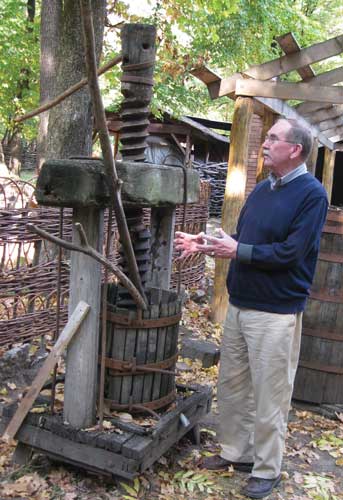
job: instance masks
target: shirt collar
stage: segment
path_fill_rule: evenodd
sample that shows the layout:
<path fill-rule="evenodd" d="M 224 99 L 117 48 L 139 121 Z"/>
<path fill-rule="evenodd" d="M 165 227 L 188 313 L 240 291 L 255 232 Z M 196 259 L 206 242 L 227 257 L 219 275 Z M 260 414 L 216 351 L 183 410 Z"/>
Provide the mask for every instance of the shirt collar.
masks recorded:
<path fill-rule="evenodd" d="M 271 185 L 271 189 L 273 190 L 288 183 L 293 180 L 299 176 L 300 176 L 307 173 L 307 168 L 305 163 L 303 163 L 296 168 L 290 172 L 281 177 L 277 177 L 271 172 L 268 177 Z"/>

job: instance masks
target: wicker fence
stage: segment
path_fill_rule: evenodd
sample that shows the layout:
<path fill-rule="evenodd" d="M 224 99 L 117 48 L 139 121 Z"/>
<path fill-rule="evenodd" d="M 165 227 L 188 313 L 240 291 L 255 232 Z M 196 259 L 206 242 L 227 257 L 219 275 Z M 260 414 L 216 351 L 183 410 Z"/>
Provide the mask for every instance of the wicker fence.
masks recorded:
<path fill-rule="evenodd" d="M 9 345 L 54 332 L 56 323 L 56 306 L 57 300 L 56 291 L 58 274 L 60 278 L 61 299 L 60 327 L 64 325 L 67 319 L 67 310 L 69 275 L 69 252 L 63 252 L 60 274 L 58 270 L 56 247 L 27 231 L 26 224 L 30 222 L 54 235 L 59 236 L 61 217 L 61 209 L 39 207 L 35 204 L 33 194 L 34 188 L 31 184 L 6 178 L 0 178 L 0 346 Z M 184 230 L 194 234 L 205 229 L 208 218 L 209 183 L 202 181 L 200 203 L 187 205 Z M 182 284 L 187 287 L 192 286 L 202 279 L 205 267 L 205 257 L 196 253 L 183 262 L 180 276 Z M 62 235 L 65 240 L 71 240 L 71 209 L 63 209 L 63 220 Z M 183 215 L 183 207 L 179 206 L 176 213 L 176 229 L 181 230 Z M 173 265 L 172 286 L 175 287 L 178 281 L 177 266 Z M 114 261 L 119 257 L 115 248 L 110 258 Z M 146 221 L 149 222 L 149 211 L 146 210 Z M 114 241 L 119 241 L 114 234 Z M 105 212 L 105 228 L 107 216 Z M 113 231 L 116 232 L 115 224 Z"/>

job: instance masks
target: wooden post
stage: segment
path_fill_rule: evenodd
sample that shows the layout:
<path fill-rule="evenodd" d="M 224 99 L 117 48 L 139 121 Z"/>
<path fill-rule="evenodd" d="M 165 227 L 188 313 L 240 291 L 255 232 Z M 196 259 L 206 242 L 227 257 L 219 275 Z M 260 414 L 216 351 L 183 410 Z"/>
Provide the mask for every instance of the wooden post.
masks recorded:
<path fill-rule="evenodd" d="M 314 138 L 312 150 L 306 163 L 308 171 L 314 176 L 315 176 L 317 160 L 318 156 L 318 150 L 319 142 L 317 138 Z"/>
<path fill-rule="evenodd" d="M 259 153 L 257 169 L 256 180 L 257 183 L 261 181 L 267 177 L 269 173 L 269 169 L 264 167 L 264 162 L 262 146 L 265 137 L 267 133 L 274 123 L 275 117 L 274 113 L 270 112 L 268 109 L 264 108 L 263 123 L 261 137 L 261 145 Z"/>
<path fill-rule="evenodd" d="M 86 428 L 95 424 L 96 404 L 97 370 L 100 304 L 101 264 L 89 256 L 76 252 L 72 252 L 71 259 L 69 314 L 73 311 L 77 303 L 82 300 L 89 304 L 91 308 L 87 318 L 83 323 L 78 334 L 69 345 L 67 352 L 64 403 L 64 420 L 70 423 L 74 428 Z M 82 207 L 73 209 L 73 225 L 77 222 L 81 223 L 87 236 L 88 242 L 95 250 L 102 251 L 103 209 Z M 78 232 L 73 226 L 73 240 L 74 244 L 80 244 L 80 237 Z"/>
<path fill-rule="evenodd" d="M 238 97 L 235 103 L 235 107 L 231 131 L 229 160 L 225 194 L 222 211 L 222 229 L 230 235 L 235 232 L 237 222 L 240 211 L 244 203 L 247 174 L 247 169 L 248 149 L 250 125 L 252 119 L 254 106 L 251 98 Z M 228 259 L 216 259 L 215 270 L 214 295 L 212 303 L 212 317 L 216 322 L 220 322 L 224 321 L 227 311 L 228 299 L 226 288 L 226 280 L 229 263 Z"/>
<path fill-rule="evenodd" d="M 151 209 L 151 221 L 150 225 L 151 233 L 151 267 L 150 286 L 156 287 L 160 287 L 163 289 L 169 289 L 171 276 L 172 264 L 173 239 L 175 223 L 175 207 L 157 207 Z"/>
<path fill-rule="evenodd" d="M 332 149 L 332 151 L 325 147 L 324 160 L 322 180 L 322 183 L 325 188 L 327 192 L 329 204 L 331 204 L 332 189 L 333 185 L 334 170 L 336 151 Z"/>

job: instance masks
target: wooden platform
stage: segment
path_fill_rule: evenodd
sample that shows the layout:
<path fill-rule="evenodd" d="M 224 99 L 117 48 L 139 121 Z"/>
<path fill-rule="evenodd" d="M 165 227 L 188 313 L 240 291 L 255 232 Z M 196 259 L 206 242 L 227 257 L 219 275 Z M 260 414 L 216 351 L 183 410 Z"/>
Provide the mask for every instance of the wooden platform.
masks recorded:
<path fill-rule="evenodd" d="M 82 430 L 77 430 L 68 425 L 63 423 L 62 415 L 58 414 L 52 416 L 47 413 L 29 413 L 16 436 L 18 441 L 17 454 L 13 458 L 20 460 L 25 452 L 36 451 L 43 453 L 59 461 L 72 464 L 89 471 L 111 476 L 120 476 L 131 480 L 149 467 L 184 435 L 189 432 L 195 430 L 201 418 L 210 411 L 212 392 L 210 387 L 204 386 L 178 386 L 178 395 L 175 405 L 171 410 L 161 413 L 161 417 L 153 427 L 147 428 L 143 426 L 131 423 L 123 423 L 117 418 L 109 419 L 113 425 L 112 431 Z M 15 410 L 14 405 L 8 405 L 3 412 L 0 429 L 3 432 Z"/>

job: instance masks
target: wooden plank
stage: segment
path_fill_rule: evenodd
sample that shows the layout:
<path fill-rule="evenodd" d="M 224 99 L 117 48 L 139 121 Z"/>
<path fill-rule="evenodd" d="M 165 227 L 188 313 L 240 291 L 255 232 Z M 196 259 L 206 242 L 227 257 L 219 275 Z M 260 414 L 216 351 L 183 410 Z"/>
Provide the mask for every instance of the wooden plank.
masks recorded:
<path fill-rule="evenodd" d="M 319 142 L 325 146 L 332 150 L 334 147 L 333 143 L 320 133 L 316 127 L 311 125 L 296 109 L 290 106 L 285 102 L 281 100 L 277 99 L 259 97 L 255 97 L 254 102 L 261 104 L 274 113 L 284 116 L 285 118 L 297 120 L 305 126 L 310 129 L 314 137 L 318 137 Z M 214 94 L 210 92 L 211 99 L 214 99 L 220 97 L 219 93 Z M 196 76 L 201 79 L 202 75 L 200 72 Z"/>
<path fill-rule="evenodd" d="M 327 110 L 320 110 L 308 115 L 307 119 L 312 123 L 310 124 L 316 124 L 325 120 L 337 118 L 343 114 L 343 106 L 341 105 L 337 105 Z"/>
<path fill-rule="evenodd" d="M 248 77 L 260 80 L 268 80 L 275 77 L 303 67 L 308 65 L 339 54 L 343 51 L 343 34 L 337 37 L 311 46 L 303 49 L 299 52 L 283 56 L 277 59 L 258 65 L 252 66 L 246 70 L 241 74 L 237 73 L 225 79 L 215 81 L 215 87 L 212 87 L 213 98 L 217 98 L 226 95 L 234 94 L 237 81 L 245 77 Z M 198 75 L 194 75 L 201 79 L 203 76 L 203 72 Z"/>
<path fill-rule="evenodd" d="M 337 135 L 341 135 L 341 134 L 343 130 L 343 126 L 341 125 L 336 127 L 335 127 L 331 129 L 326 130 L 322 133 L 325 135 L 329 138 L 333 137 Z"/>
<path fill-rule="evenodd" d="M 341 54 L 343 51 L 343 34 L 323 42 L 318 43 L 306 48 L 302 49 L 298 52 L 283 56 L 277 59 L 258 65 L 253 66 L 243 72 L 249 76 L 256 79 L 266 80 L 290 72 L 319 61 Z"/>
<path fill-rule="evenodd" d="M 131 459 L 124 457 L 120 454 L 114 453 L 109 451 L 85 444 L 77 443 L 53 434 L 53 433 L 39 428 L 28 425 L 24 425 L 18 432 L 18 440 L 23 443 L 48 454 L 57 456 L 62 462 L 71 460 L 75 462 L 80 466 L 86 468 L 91 467 L 99 472 L 105 472 L 115 476 L 115 474 L 132 479 L 134 477 L 138 468 L 137 462 Z"/>
<path fill-rule="evenodd" d="M 323 121 L 318 124 L 318 127 L 321 132 L 343 125 L 343 115 L 336 118 L 329 120 L 325 120 Z"/>
<path fill-rule="evenodd" d="M 340 134 L 333 137 L 330 137 L 330 141 L 334 142 L 332 143 L 334 144 L 338 142 L 341 142 L 343 138 L 343 134 Z"/>
<path fill-rule="evenodd" d="M 7 441 L 13 439 L 25 418 L 35 400 L 54 367 L 57 363 L 61 355 L 77 331 L 90 310 L 90 306 L 84 302 L 80 301 L 73 312 L 43 365 L 38 372 L 30 388 L 25 396 L 20 403 L 16 412 L 10 422 L 4 434 L 3 439 Z"/>
<path fill-rule="evenodd" d="M 80 329 L 80 334 L 73 339 L 67 349 L 64 402 L 64 420 L 76 428 L 86 428 L 94 425 L 96 415 L 99 336 L 100 301 L 101 295 L 101 264 L 89 256 L 78 252 L 72 252 L 71 257 L 69 312 L 72 312 L 79 300 L 83 300 L 90 305 L 90 312 Z M 87 237 L 89 245 L 101 252 L 102 244 L 103 211 L 96 208 L 73 208 L 73 243 L 80 244 L 80 235 L 75 227 L 75 223 L 81 223 Z"/>
<path fill-rule="evenodd" d="M 152 207 L 151 210 L 150 226 L 151 232 L 151 262 L 150 285 L 153 286 L 159 286 L 164 289 L 169 289 L 171 276 L 173 247 L 173 237 L 175 229 L 175 207 Z"/>
<path fill-rule="evenodd" d="M 238 217 L 244 203 L 247 175 L 250 125 L 253 117 L 253 99 L 238 97 L 235 103 L 231 134 L 229 158 L 225 194 L 222 209 L 222 228 L 226 233 L 231 234 L 235 232 Z M 214 291 L 212 303 L 212 316 L 215 322 L 223 322 L 225 318 L 228 304 L 228 297 L 226 291 L 226 280 L 229 263 L 229 259 L 216 259 L 215 264 L 215 268 Z"/>
<path fill-rule="evenodd" d="M 335 155 L 336 155 L 335 151 L 331 151 L 325 148 L 323 170 L 322 183 L 327 192 L 329 203 L 330 205 L 331 201 L 333 183 L 334 168 L 335 160 Z"/>
<path fill-rule="evenodd" d="M 306 83 L 310 83 L 319 86 L 324 86 L 333 85 L 337 83 L 339 83 L 343 81 L 343 66 L 339 67 L 331 70 L 317 75 L 310 79 L 306 80 Z"/>
<path fill-rule="evenodd" d="M 307 167 L 309 172 L 311 173 L 315 176 L 317 162 L 318 156 L 318 139 L 314 137 L 313 143 L 312 150 L 306 162 Z"/>
<path fill-rule="evenodd" d="M 212 99 L 219 97 L 219 91 L 221 83 L 221 78 L 211 70 L 204 66 L 191 70 L 191 74 L 202 81 L 207 85 L 210 95 Z"/>
<path fill-rule="evenodd" d="M 235 94 L 238 95 L 256 97 L 269 97 L 287 100 L 292 99 L 311 101 L 327 102 L 334 104 L 343 104 L 343 87 L 320 87 L 307 83 L 275 82 L 268 82 L 261 80 L 237 80 Z"/>
<path fill-rule="evenodd" d="M 278 43 L 284 52 L 286 54 L 290 54 L 300 52 L 301 48 L 292 32 L 286 34 L 275 38 Z M 314 77 L 316 72 L 312 69 L 310 65 L 305 66 L 296 70 L 303 80 Z"/>
<path fill-rule="evenodd" d="M 148 331 L 146 363 L 151 363 L 155 362 L 156 358 L 157 342 L 157 336 L 158 328 L 150 328 Z M 152 287 L 150 294 L 150 306 L 149 311 L 150 319 L 155 319 L 159 318 L 159 306 L 161 294 L 161 290 Z M 148 402 L 152 400 L 152 391 L 154 376 L 153 372 L 150 374 L 146 374 L 144 379 L 143 396 L 143 402 Z"/>
<path fill-rule="evenodd" d="M 326 109 L 324 110 L 328 110 L 332 108 L 332 105 L 327 103 L 317 102 L 305 102 L 303 103 L 302 103 L 292 107 L 295 110 L 299 113 L 305 116 L 306 116 L 316 111 Z"/>

